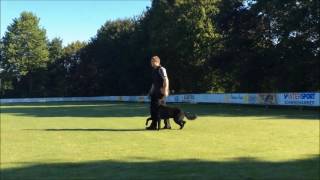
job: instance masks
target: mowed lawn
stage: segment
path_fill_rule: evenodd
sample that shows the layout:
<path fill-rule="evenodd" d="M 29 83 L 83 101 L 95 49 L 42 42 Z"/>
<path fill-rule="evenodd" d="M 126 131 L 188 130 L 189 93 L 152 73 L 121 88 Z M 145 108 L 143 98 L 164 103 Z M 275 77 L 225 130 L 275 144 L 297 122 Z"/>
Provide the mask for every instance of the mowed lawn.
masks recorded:
<path fill-rule="evenodd" d="M 196 121 L 188 121 L 183 130 L 178 130 L 178 126 L 171 121 L 173 130 L 146 131 L 144 123 L 148 115 L 148 104 L 138 103 L 79 102 L 67 102 L 65 103 L 49 103 L 1 104 L 1 180 L 12 179 L 185 179 L 285 179 L 319 179 L 319 110 L 300 110 L 296 108 L 269 108 L 234 105 L 184 104 L 172 104 L 199 115 Z"/>

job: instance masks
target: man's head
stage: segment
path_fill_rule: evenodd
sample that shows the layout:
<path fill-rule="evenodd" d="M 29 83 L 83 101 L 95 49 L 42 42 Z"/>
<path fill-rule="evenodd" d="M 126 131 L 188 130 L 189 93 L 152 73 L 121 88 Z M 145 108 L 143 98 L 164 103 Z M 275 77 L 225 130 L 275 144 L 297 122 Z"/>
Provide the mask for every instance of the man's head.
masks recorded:
<path fill-rule="evenodd" d="M 151 66 L 154 68 L 156 68 L 160 66 L 160 58 L 157 56 L 153 56 L 151 59 Z"/>

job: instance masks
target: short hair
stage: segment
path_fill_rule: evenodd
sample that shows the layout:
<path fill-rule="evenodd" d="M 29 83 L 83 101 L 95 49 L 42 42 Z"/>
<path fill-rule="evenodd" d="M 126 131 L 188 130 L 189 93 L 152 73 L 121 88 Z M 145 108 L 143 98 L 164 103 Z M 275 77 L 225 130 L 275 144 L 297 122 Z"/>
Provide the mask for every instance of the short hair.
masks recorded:
<path fill-rule="evenodd" d="M 160 58 L 158 56 L 154 56 L 150 59 L 152 60 L 156 60 L 154 61 L 160 62 Z"/>

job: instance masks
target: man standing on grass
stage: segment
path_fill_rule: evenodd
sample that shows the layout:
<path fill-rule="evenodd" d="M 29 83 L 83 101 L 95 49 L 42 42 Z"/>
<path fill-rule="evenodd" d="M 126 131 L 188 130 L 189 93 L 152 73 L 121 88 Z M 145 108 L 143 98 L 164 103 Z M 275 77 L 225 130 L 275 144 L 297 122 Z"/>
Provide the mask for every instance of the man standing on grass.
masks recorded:
<path fill-rule="evenodd" d="M 157 121 L 160 120 L 159 109 L 160 104 L 165 104 L 165 97 L 167 97 L 169 93 L 169 82 L 168 77 L 166 71 L 166 69 L 160 65 L 160 58 L 157 56 L 153 56 L 151 59 L 151 65 L 153 69 L 152 72 L 152 83 L 153 81 L 151 88 L 149 92 L 149 96 L 151 97 L 150 110 L 152 121 L 152 122 L 150 126 L 145 129 L 150 130 L 156 130 L 157 128 Z M 164 129 L 171 129 L 169 119 L 168 119 L 164 121 L 165 124 Z"/>

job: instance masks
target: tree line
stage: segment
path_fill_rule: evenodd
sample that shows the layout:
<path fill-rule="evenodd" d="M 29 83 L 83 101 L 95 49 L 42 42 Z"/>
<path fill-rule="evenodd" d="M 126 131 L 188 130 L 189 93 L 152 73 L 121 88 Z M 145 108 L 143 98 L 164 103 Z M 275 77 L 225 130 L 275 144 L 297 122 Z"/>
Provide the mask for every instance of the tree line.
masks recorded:
<path fill-rule="evenodd" d="M 60 38 L 48 40 L 45 29 L 39 27 L 39 18 L 31 12 L 22 12 L 18 18 L 13 19 L 0 43 L 1 88 L 0 92 L 2 97 L 33 97 L 127 95 L 142 95 L 147 93 L 151 83 L 151 76 L 150 57 L 157 54 L 161 59 L 161 63 L 166 67 L 170 81 L 170 89 L 177 93 L 232 92 L 285 92 L 320 91 L 319 74 L 320 69 L 319 50 L 319 2 L 312 0 L 254 0 L 205 0 L 201 1 L 185 0 L 153 0 L 151 5 L 139 16 L 131 18 L 114 20 L 107 20 L 97 31 L 96 35 L 87 42 L 75 41 L 64 47 Z"/>

